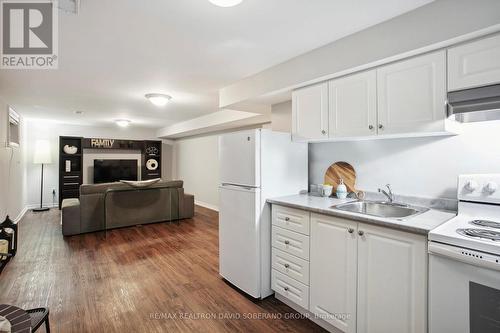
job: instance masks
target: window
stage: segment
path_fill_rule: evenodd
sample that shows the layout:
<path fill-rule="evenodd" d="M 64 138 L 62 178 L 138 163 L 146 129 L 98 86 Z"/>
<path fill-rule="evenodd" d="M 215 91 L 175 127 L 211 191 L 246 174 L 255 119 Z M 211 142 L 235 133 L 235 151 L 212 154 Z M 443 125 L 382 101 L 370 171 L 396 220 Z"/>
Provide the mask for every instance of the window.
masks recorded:
<path fill-rule="evenodd" d="M 10 147 L 19 147 L 20 141 L 20 132 L 19 127 L 20 117 L 10 106 L 8 109 L 8 119 L 9 117 L 7 136 L 7 142 Z"/>

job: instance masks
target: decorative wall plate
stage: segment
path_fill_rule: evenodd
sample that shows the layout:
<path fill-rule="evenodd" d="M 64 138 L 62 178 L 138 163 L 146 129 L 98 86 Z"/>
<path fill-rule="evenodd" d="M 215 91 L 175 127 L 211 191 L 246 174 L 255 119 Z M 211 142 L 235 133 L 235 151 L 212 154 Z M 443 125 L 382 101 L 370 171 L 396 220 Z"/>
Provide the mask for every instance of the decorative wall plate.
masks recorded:
<path fill-rule="evenodd" d="M 151 171 L 156 170 L 158 167 L 158 162 L 154 159 L 150 159 L 148 160 L 147 160 L 146 164 L 146 168 Z"/>

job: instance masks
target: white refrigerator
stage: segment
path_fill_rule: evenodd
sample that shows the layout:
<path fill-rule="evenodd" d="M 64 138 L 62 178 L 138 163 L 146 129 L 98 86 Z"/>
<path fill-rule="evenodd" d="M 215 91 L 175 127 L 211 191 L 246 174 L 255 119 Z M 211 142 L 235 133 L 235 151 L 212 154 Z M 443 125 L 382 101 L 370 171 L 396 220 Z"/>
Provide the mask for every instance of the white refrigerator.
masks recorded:
<path fill-rule="evenodd" d="M 219 189 L 220 196 L 219 205 L 219 272 L 222 277 L 241 290 L 255 298 L 264 298 L 272 294 L 271 285 L 271 216 L 270 205 L 265 203 L 267 198 L 279 196 L 297 194 L 302 190 L 307 190 L 308 182 L 308 152 L 307 143 L 292 142 L 290 134 L 275 132 L 265 129 L 252 129 L 221 135 L 219 141 L 220 184 Z"/>

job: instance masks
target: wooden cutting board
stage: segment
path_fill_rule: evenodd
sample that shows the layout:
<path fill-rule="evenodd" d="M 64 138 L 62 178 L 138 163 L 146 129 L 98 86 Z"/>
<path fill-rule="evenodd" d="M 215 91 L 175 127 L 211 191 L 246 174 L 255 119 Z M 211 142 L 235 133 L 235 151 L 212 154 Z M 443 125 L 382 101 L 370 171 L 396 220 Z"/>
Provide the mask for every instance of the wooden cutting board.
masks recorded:
<path fill-rule="evenodd" d="M 355 188 L 356 177 L 356 173 L 353 167 L 349 163 L 345 162 L 336 162 L 330 166 L 327 170 L 325 174 L 324 180 L 324 184 L 329 184 L 333 186 L 333 193 L 336 193 L 336 189 L 340 182 L 340 179 L 343 179 L 344 183 L 346 186 L 348 192 L 358 192 Z"/>

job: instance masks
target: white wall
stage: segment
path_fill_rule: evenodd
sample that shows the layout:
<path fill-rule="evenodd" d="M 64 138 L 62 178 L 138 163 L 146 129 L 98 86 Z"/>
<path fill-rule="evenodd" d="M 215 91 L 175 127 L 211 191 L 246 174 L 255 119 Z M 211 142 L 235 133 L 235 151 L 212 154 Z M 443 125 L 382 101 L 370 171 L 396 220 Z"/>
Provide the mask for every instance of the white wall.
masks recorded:
<path fill-rule="evenodd" d="M 51 142 L 53 163 L 45 167 L 44 172 L 44 205 L 58 204 L 58 152 L 59 136 L 74 136 L 137 140 L 152 139 L 156 139 L 154 131 L 144 128 L 135 128 L 131 126 L 127 128 L 111 127 L 103 127 L 70 125 L 54 122 L 31 119 L 25 120 L 27 132 L 26 144 L 27 150 L 27 161 L 26 165 L 27 173 L 27 205 L 32 206 L 39 204 L 40 196 L 40 165 L 36 165 L 32 163 L 33 151 L 34 146 L 37 139 L 46 139 Z M 170 145 L 163 144 L 162 151 L 165 155 L 163 156 L 162 171 L 164 179 L 172 179 L 170 160 L 165 160 L 172 155 Z M 52 190 L 56 190 L 56 195 L 53 199 Z"/>
<path fill-rule="evenodd" d="M 6 102 L 0 98 L 0 222 L 2 222 L 7 214 L 14 220 L 17 220 L 24 208 L 26 200 L 26 194 L 25 190 L 26 186 L 25 151 L 25 132 L 23 119 L 21 119 L 20 128 L 20 147 L 7 147 L 8 106 Z"/>
<path fill-rule="evenodd" d="M 177 140 L 176 139 L 174 147 L 174 174 L 176 178 L 184 181 L 185 192 L 194 195 L 196 203 L 214 209 L 218 209 L 219 203 L 218 187 L 219 183 L 218 137 L 218 135 L 207 135 L 209 136 L 195 137 Z"/>
<path fill-rule="evenodd" d="M 272 105 L 271 112 L 271 127 L 273 131 L 283 132 L 287 132 L 291 133 L 292 127 L 292 101 L 288 101 L 278 104 Z"/>
<path fill-rule="evenodd" d="M 353 165 L 357 174 L 357 187 L 362 190 L 374 191 L 388 183 L 392 184 L 394 191 L 398 194 L 426 197 L 435 197 L 456 198 L 456 186 L 458 174 L 475 173 L 500 173 L 500 121 L 489 122 L 462 124 L 463 133 L 457 136 L 445 137 L 391 139 L 351 142 L 327 143 L 317 143 L 309 144 L 309 177 L 310 183 L 322 183 L 324 175 L 328 166 L 337 161 L 346 161 Z"/>
<path fill-rule="evenodd" d="M 241 80 L 220 90 L 219 99 L 219 106 L 223 108 L 231 105 L 274 92 L 290 90 L 296 87 L 311 83 L 356 67 L 374 63 L 408 52 L 427 47 L 459 37 L 475 31 L 492 27 L 500 23 L 500 0 L 438 0 L 382 23 L 333 42 Z"/>

